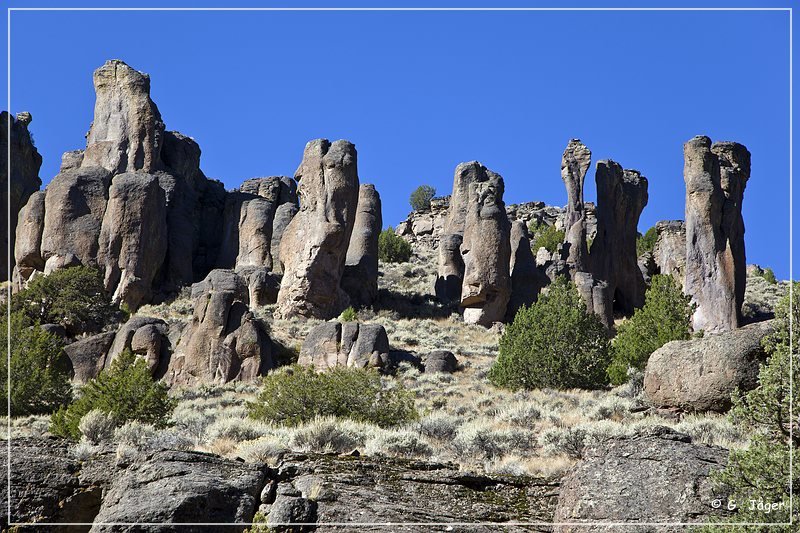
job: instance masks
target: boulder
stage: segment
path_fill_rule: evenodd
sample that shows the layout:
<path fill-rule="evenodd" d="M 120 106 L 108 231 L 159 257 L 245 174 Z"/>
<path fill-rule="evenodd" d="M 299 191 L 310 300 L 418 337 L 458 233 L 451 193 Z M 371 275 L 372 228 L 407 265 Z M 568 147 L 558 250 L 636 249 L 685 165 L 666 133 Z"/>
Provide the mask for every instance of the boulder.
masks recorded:
<path fill-rule="evenodd" d="M 267 524 L 272 531 L 280 532 L 297 531 L 312 531 L 316 530 L 315 524 L 317 520 L 317 503 L 313 500 L 301 497 L 285 495 L 278 495 L 272 505 L 266 518 Z"/>
<path fill-rule="evenodd" d="M 247 285 L 248 289 L 250 305 L 255 307 L 267 305 L 276 303 L 278 293 L 280 286 L 280 279 L 278 275 L 271 273 L 267 267 L 259 266 L 249 266 L 236 268 L 236 273 L 242 277 Z"/>
<path fill-rule="evenodd" d="M 712 502 L 718 498 L 727 501 L 726 495 L 715 493 L 714 484 L 709 477 L 712 472 L 724 468 L 729 452 L 721 447 L 693 443 L 690 437 L 667 428 L 658 426 L 630 437 L 607 439 L 583 449 L 583 458 L 562 481 L 554 516 L 558 533 L 610 531 L 617 526 L 611 524 L 627 524 L 625 531 L 644 532 L 677 532 L 685 530 L 683 525 L 653 526 L 658 523 L 704 523 L 713 517 L 725 518 L 727 511 L 715 509 Z"/>
<path fill-rule="evenodd" d="M 686 234 L 684 222 L 676 219 L 676 221 L 658 221 L 655 226 L 657 235 L 652 254 L 658 273 L 672 275 L 679 287 L 683 287 L 685 280 L 686 254 Z"/>
<path fill-rule="evenodd" d="M 359 184 L 357 170 L 357 153 L 353 143 L 342 140 L 331 143 L 323 138 L 308 143 L 305 148 L 303 159 L 295 175 L 300 184 L 298 193 L 302 200 L 301 208 L 285 230 L 280 246 L 280 254 L 284 269 L 275 315 L 284 318 L 300 316 L 328 319 L 338 314 L 348 304 L 348 297 L 340 287 L 341 278 L 344 271 L 347 249 L 352 233 L 356 215 Z"/>
<path fill-rule="evenodd" d="M 568 201 L 563 220 L 563 226 L 565 234 L 566 253 L 564 259 L 572 271 L 588 271 L 588 252 L 586 244 L 587 233 L 586 224 L 586 215 L 584 207 L 584 182 L 585 176 L 591 163 L 591 151 L 578 139 L 571 139 L 562 155 L 561 170 L 561 176 L 567 190 Z"/>
<path fill-rule="evenodd" d="M 353 231 L 347 251 L 345 267 L 341 283 L 342 288 L 349 296 L 352 303 L 359 306 L 371 305 L 377 297 L 378 289 L 378 240 L 382 227 L 381 199 L 373 184 L 362 184 L 359 188 L 358 204 Z"/>
<path fill-rule="evenodd" d="M 81 384 L 85 384 L 90 380 L 96 378 L 103 369 L 105 359 L 115 337 L 116 333 L 112 332 L 106 332 L 82 339 L 65 346 L 64 351 L 71 363 L 72 369 L 72 379 L 74 383 Z"/>
<path fill-rule="evenodd" d="M 494 174 L 487 181 L 472 183 L 469 188 L 469 201 L 464 233 L 464 240 L 461 246 L 465 266 L 460 305 L 464 310 L 464 322 L 488 326 L 504 319 L 511 291 L 511 282 L 509 269 L 511 256 L 510 233 L 510 226 L 503 201 L 504 183 L 501 176 Z"/>
<path fill-rule="evenodd" d="M 130 311 L 136 311 L 143 303 L 149 303 L 152 297 L 154 279 L 161 268 L 166 255 L 168 241 L 167 230 L 167 211 L 164 191 L 159 185 L 157 177 L 144 173 L 122 173 L 113 178 L 108 194 L 108 201 L 103 218 L 99 239 L 98 262 L 105 272 L 105 287 L 115 303 L 125 305 Z"/>
<path fill-rule="evenodd" d="M 3 250 L 15 251 L 15 236 L 17 232 L 18 215 L 29 199 L 42 185 L 38 174 L 42 163 L 42 158 L 34 145 L 28 127 L 32 119 L 30 113 L 24 112 L 12 117 L 5 110 L 0 115 L 2 126 L 0 134 L 0 192 L 0 204 L 2 208 L 0 215 L 0 231 L 3 241 Z M 5 260 L 0 263 L 0 280 L 9 280 L 12 272 L 8 270 L 9 266 Z M 12 256 L 10 266 L 13 271 L 14 259 Z M 11 158 L 8 162 L 9 153 Z"/>
<path fill-rule="evenodd" d="M 686 186 L 686 266 L 685 289 L 697 306 L 693 316 L 693 326 L 696 331 L 717 332 L 733 330 L 741 324 L 746 275 L 742 205 L 744 190 L 750 175 L 750 154 L 745 147 L 737 143 L 726 142 L 711 144 L 709 137 L 697 136 L 684 144 L 684 178 Z"/>
<path fill-rule="evenodd" d="M 138 171 L 152 173 L 160 168 L 160 153 L 164 128 L 158 108 L 150 98 L 150 79 L 148 75 L 137 71 L 120 60 L 109 60 L 94 72 L 94 85 L 96 96 L 93 122 L 87 137 L 87 144 L 81 167 L 102 167 L 113 174 Z"/>
<path fill-rule="evenodd" d="M 380 324 L 363 324 L 355 322 L 326 322 L 312 329 L 304 340 L 297 363 L 304 366 L 312 366 L 320 371 L 339 366 L 363 368 L 370 367 L 382 369 L 387 367 L 389 362 L 389 342 L 385 329 Z"/>
<path fill-rule="evenodd" d="M 596 169 L 597 195 L 597 233 L 591 248 L 591 264 L 594 277 L 608 283 L 608 289 L 613 299 L 614 308 L 627 315 L 632 315 L 635 308 L 640 308 L 644 305 L 645 285 L 644 278 L 638 265 L 636 248 L 638 220 L 641 213 L 648 201 L 648 180 L 635 170 L 624 170 L 618 163 L 611 161 L 598 161 Z"/>
<path fill-rule="evenodd" d="M 548 284 L 549 280 L 544 272 L 537 268 L 537 261 L 533 256 L 526 226 L 524 222 L 518 220 L 512 223 L 510 235 L 511 255 L 510 267 L 511 291 L 506 313 L 506 322 L 511 322 L 521 306 L 531 306 L 537 299 L 541 289 Z"/>
<path fill-rule="evenodd" d="M 583 301 L 586 305 L 587 311 L 596 314 L 606 328 L 610 330 L 613 325 L 613 300 L 609 285 L 606 281 L 595 278 L 591 273 L 583 272 L 575 272 L 572 278 Z"/>
<path fill-rule="evenodd" d="M 107 353 L 104 364 L 104 368 L 109 368 L 113 361 L 117 357 L 125 350 L 130 350 L 136 355 L 143 358 L 147 363 L 148 367 L 154 376 L 162 377 L 169 362 L 170 350 L 170 342 L 168 336 L 169 327 L 165 321 L 159 318 L 143 316 L 133 316 L 116 333 L 113 343 Z"/>
<path fill-rule="evenodd" d="M 67 170 L 76 169 L 80 167 L 83 161 L 85 150 L 81 149 L 80 150 L 76 150 L 64 152 L 62 155 L 61 163 L 59 172 L 63 172 Z"/>
<path fill-rule="evenodd" d="M 170 360 L 165 379 L 170 383 L 225 382 L 236 380 L 252 380 L 272 368 L 271 343 L 266 326 L 248 309 L 249 291 L 244 279 L 232 270 L 214 270 L 201 282 L 193 285 L 191 294 L 194 307 L 193 317 L 183 332 L 174 354 Z"/>
<path fill-rule="evenodd" d="M 757 386 L 760 366 L 767 358 L 761 341 L 774 330 L 773 320 L 749 325 L 735 330 L 718 334 L 707 334 L 702 338 L 683 341 L 672 341 L 659 348 L 650 356 L 645 370 L 644 383 L 644 392 L 646 400 L 657 407 L 678 408 L 689 411 L 726 411 L 731 405 L 731 395 L 735 390 L 747 391 Z"/>
<path fill-rule="evenodd" d="M 44 260 L 40 254 L 45 213 L 45 191 L 37 191 L 31 195 L 28 201 L 19 213 L 14 250 L 15 264 L 15 280 L 18 289 L 22 289 L 26 283 L 36 271 L 42 272 L 44 268 Z"/>
<path fill-rule="evenodd" d="M 452 352 L 444 350 L 436 350 L 427 354 L 424 360 L 424 369 L 425 373 L 452 373 L 456 371 L 458 367 L 458 362 L 455 356 Z"/>

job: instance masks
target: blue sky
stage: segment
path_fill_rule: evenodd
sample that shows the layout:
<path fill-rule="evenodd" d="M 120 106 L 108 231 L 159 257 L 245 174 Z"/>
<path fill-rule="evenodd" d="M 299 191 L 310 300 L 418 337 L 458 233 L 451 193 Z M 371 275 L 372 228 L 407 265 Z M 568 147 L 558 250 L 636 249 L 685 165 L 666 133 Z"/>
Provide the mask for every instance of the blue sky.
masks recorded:
<path fill-rule="evenodd" d="M 93 112 L 92 70 L 113 57 L 151 75 L 152 95 L 168 128 L 195 137 L 203 151 L 201 165 L 207 176 L 222 180 L 229 189 L 254 176 L 293 173 L 300 161 L 304 144 L 313 138 L 350 139 L 358 148 L 360 181 L 375 183 L 383 199 L 385 225 L 394 225 L 406 217 L 410 192 L 421 183 L 433 184 L 439 194 L 449 194 L 456 164 L 477 159 L 506 178 L 506 203 L 539 200 L 563 206 L 567 197 L 559 175 L 561 153 L 570 137 L 581 138 L 593 152 L 593 160 L 613 159 L 648 176 L 650 199 L 638 225 L 643 232 L 659 219 L 683 218 L 682 143 L 697 134 L 741 142 L 752 151 L 753 168 L 744 203 L 748 261 L 773 267 L 780 278 L 789 278 L 789 15 L 785 12 L 594 12 L 88 12 L 16 11 L 11 14 L 11 111 L 30 111 L 34 118 L 31 129 L 44 160 L 41 176 L 45 184 L 57 173 L 61 152 L 83 147 Z M 595 199 L 594 164 L 587 177 L 586 200 Z"/>

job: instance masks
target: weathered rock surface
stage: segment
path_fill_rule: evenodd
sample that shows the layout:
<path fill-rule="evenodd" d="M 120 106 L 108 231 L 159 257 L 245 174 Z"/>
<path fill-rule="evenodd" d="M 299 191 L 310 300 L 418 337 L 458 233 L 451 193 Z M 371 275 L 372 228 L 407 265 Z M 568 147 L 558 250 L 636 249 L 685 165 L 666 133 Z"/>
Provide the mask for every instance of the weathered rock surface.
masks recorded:
<path fill-rule="evenodd" d="M 371 305 L 377 296 L 378 288 L 378 240 L 382 227 L 381 199 L 373 184 L 362 184 L 359 188 L 358 205 L 352 234 L 347 251 L 345 267 L 341 283 L 342 288 L 349 296 L 352 303 L 360 306 Z"/>
<path fill-rule="evenodd" d="M 750 154 L 744 146 L 730 142 L 711 144 L 709 137 L 697 136 L 684 144 L 684 178 L 686 185 L 686 274 L 685 289 L 697 305 L 693 318 L 694 329 L 710 332 L 730 331 L 741 324 L 741 308 L 744 296 L 745 276 L 744 224 L 741 213 L 744 189 L 750 174 Z"/>
<path fill-rule="evenodd" d="M 108 192 L 108 200 L 102 222 L 99 240 L 98 262 L 105 272 L 105 286 L 115 303 L 124 304 L 133 312 L 152 299 L 153 282 L 165 259 L 167 248 L 167 210 L 164 190 L 160 186 L 156 176 L 138 172 L 121 174 L 114 177 Z"/>
<path fill-rule="evenodd" d="M 332 143 L 324 139 L 308 142 L 305 148 L 303 159 L 295 175 L 299 182 L 300 210 L 285 230 L 280 246 L 280 255 L 284 270 L 275 315 L 281 317 L 303 316 L 327 319 L 333 317 L 347 305 L 348 297 L 340 287 L 341 278 L 345 267 L 346 253 L 354 226 L 358 197 L 357 153 L 354 145 L 343 139 Z"/>
<path fill-rule="evenodd" d="M 247 285 L 249 296 L 249 301 L 251 306 L 261 306 L 276 303 L 278 293 L 280 286 L 280 279 L 278 275 L 271 273 L 267 267 L 261 266 L 248 266 L 236 268 L 236 273 L 242 277 Z"/>
<path fill-rule="evenodd" d="M 423 360 L 423 364 L 425 373 L 452 373 L 456 371 L 458 367 L 458 361 L 452 352 L 445 350 L 436 350 L 427 354 Z"/>
<path fill-rule="evenodd" d="M 644 393 L 647 401 L 658 407 L 678 408 L 689 411 L 726 411 L 731 405 L 731 395 L 735 390 L 748 391 L 756 387 L 760 364 L 767 358 L 761 340 L 773 331 L 772 320 L 745 326 L 733 331 L 716 334 L 708 334 L 699 339 L 669 342 L 654 352 L 648 360 L 644 378 Z"/>
<path fill-rule="evenodd" d="M 381 369 L 386 368 L 389 363 L 389 341 L 384 327 L 379 324 L 366 324 L 355 322 L 326 322 L 312 329 L 304 340 L 297 363 L 304 366 L 313 366 L 318 370 L 324 370 L 338 366 L 343 366 L 361 368 L 371 367 Z"/>
<path fill-rule="evenodd" d="M 272 227 L 276 205 L 265 198 L 254 194 L 239 192 L 232 192 L 227 195 L 223 219 L 223 229 L 222 246 L 218 263 L 219 268 L 237 268 L 245 266 L 264 266 L 271 270 L 272 266 L 271 246 L 272 240 Z"/>
<path fill-rule="evenodd" d="M 511 250 L 510 272 L 511 282 L 511 293 L 506 312 L 506 321 L 511 322 L 521 306 L 529 306 L 536 301 L 542 288 L 548 284 L 549 280 L 542 270 L 537 269 L 537 262 L 533 255 L 525 224 L 521 221 L 514 221 L 511 226 L 510 240 Z"/>
<path fill-rule="evenodd" d="M 143 316 L 134 316 L 120 327 L 113 339 L 113 343 L 107 353 L 103 366 L 108 369 L 115 359 L 125 350 L 130 350 L 136 355 L 144 359 L 147 363 L 148 367 L 155 376 L 160 378 L 166 370 L 170 355 L 170 342 L 168 336 L 169 327 L 165 321 L 159 318 Z"/>
<path fill-rule="evenodd" d="M 137 71 L 120 60 L 110 60 L 94 72 L 94 85 L 96 96 L 93 122 L 87 137 L 87 146 L 81 163 L 82 167 L 102 167 L 113 174 L 138 171 L 153 172 L 159 169 L 164 124 L 156 106 L 150 98 L 150 79 L 148 75 Z"/>
<path fill-rule="evenodd" d="M 12 118 L 5 110 L 0 114 L 0 122 L 3 126 L 0 135 L 0 204 L 3 208 L 0 212 L 0 234 L 2 234 L 3 250 L 15 250 L 15 242 L 18 214 L 33 193 L 39 190 L 41 182 L 38 174 L 43 161 L 34 144 L 27 126 L 32 120 L 30 113 L 23 112 Z M 2 261 L 0 268 L 0 280 L 9 280 L 11 273 L 6 262 Z M 14 258 L 11 257 L 11 268 L 14 268 Z M 11 158 L 10 165 L 8 160 L 9 150 Z"/>
<path fill-rule="evenodd" d="M 583 272 L 574 272 L 572 278 L 583 301 L 586 305 L 587 311 L 596 314 L 607 329 L 611 328 L 613 324 L 613 300 L 609 285 L 606 281 L 597 279 L 590 273 Z"/>
<path fill-rule="evenodd" d="M 592 271 L 595 277 L 608 283 L 615 308 L 627 315 L 632 314 L 635 308 L 641 308 L 644 304 L 645 282 L 637 261 L 636 243 L 639 217 L 648 200 L 647 179 L 635 170 L 624 170 L 618 163 L 611 161 L 598 161 L 596 169 L 597 193 L 598 197 L 597 209 L 598 231 L 591 248 L 591 261 Z"/>
<path fill-rule="evenodd" d="M 511 291 L 511 281 L 509 269 L 511 260 L 510 225 L 503 203 L 504 183 L 501 176 L 494 174 L 484 181 L 470 183 L 463 243 L 461 247 L 465 265 L 460 304 L 464 311 L 464 322 L 488 326 L 504 318 Z"/>
<path fill-rule="evenodd" d="M 653 250 L 653 256 L 658 273 L 672 275 L 679 287 L 683 287 L 685 280 L 686 254 L 686 233 L 683 221 L 659 221 L 655 225 L 657 237 Z"/>
<path fill-rule="evenodd" d="M 591 163 L 591 151 L 577 139 L 571 139 L 562 155 L 561 176 L 567 190 L 568 200 L 564 218 L 565 244 L 567 248 L 567 257 L 564 258 L 572 271 L 588 272 L 587 230 L 583 191 L 585 176 Z"/>
<path fill-rule="evenodd" d="M 16 241 L 14 247 L 15 267 L 14 280 L 18 290 L 22 288 L 35 272 L 44 270 L 44 260 L 41 255 L 41 248 L 42 234 L 44 225 L 45 195 L 44 191 L 37 191 L 31 195 L 24 207 L 20 211 L 16 231 Z"/>
<path fill-rule="evenodd" d="M 203 281 L 192 286 L 192 298 L 194 309 L 192 320 L 185 329 L 171 359 L 165 378 L 169 383 L 193 383 L 197 381 L 228 382 L 234 380 L 250 380 L 272 368 L 271 345 L 266 326 L 251 313 L 248 307 L 249 291 L 243 278 L 231 270 L 213 270 Z"/>
<path fill-rule="evenodd" d="M 558 533 L 614 530 L 614 526 L 593 523 L 626 524 L 625 531 L 646 532 L 673 532 L 684 531 L 685 526 L 653 525 L 660 523 L 704 523 L 712 516 L 723 517 L 727 511 L 714 509 L 711 504 L 716 497 L 725 500 L 724 495 L 716 494 L 709 476 L 712 471 L 724 468 L 729 452 L 721 447 L 691 443 L 690 437 L 663 427 L 657 427 L 633 437 L 611 439 L 584 449 L 584 457 L 562 481 L 554 522 L 559 523 L 570 522 L 556 527 Z"/>
<path fill-rule="evenodd" d="M 72 381 L 79 384 L 84 384 L 90 380 L 98 376 L 104 365 L 105 358 L 114 340 L 116 333 L 112 332 L 106 332 L 82 339 L 65 346 L 64 351 L 71 363 L 72 369 Z"/>

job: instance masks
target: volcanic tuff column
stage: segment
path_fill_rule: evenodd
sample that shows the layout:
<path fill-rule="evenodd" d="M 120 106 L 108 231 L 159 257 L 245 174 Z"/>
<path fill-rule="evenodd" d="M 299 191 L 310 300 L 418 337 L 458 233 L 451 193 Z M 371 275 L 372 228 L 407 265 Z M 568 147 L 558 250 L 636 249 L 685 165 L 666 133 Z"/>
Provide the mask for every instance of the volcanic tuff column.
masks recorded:
<path fill-rule="evenodd" d="M 300 210 L 286 228 L 280 247 L 280 254 L 284 267 L 284 272 L 275 315 L 286 318 L 298 315 L 327 319 L 337 315 L 347 304 L 349 297 L 339 288 L 345 265 L 346 253 L 353 229 L 358 199 L 357 153 L 353 143 L 342 140 L 331 143 L 324 138 L 309 142 L 305 147 L 303 159 L 295 175 L 299 183 Z"/>
<path fill-rule="evenodd" d="M 567 255 L 565 259 L 571 272 L 580 271 L 588 271 L 588 252 L 586 242 L 586 226 L 583 190 L 585 176 L 591 163 L 591 151 L 577 139 L 571 139 L 568 144 L 562 156 L 561 175 L 567 189 L 568 201 L 564 220 L 565 242 L 567 246 Z"/>
<path fill-rule="evenodd" d="M 532 252 L 527 230 L 525 223 L 517 219 L 511 225 L 510 241 L 511 251 L 510 269 L 511 283 L 511 294 L 506 313 L 506 321 L 511 322 L 519 308 L 524 305 L 529 306 L 537 300 L 539 292 L 550 282 L 547 276 L 536 267 L 536 262 Z"/>
<path fill-rule="evenodd" d="M 618 163 L 611 161 L 598 161 L 596 171 L 597 195 L 597 233 L 591 249 L 591 260 L 594 277 L 607 282 L 616 308 L 629 315 L 644 305 L 645 282 L 637 261 L 636 245 L 638 220 L 648 200 L 647 179 L 634 170 L 624 170 Z"/>
<path fill-rule="evenodd" d="M 504 318 L 511 291 L 511 282 L 509 268 L 511 255 L 510 234 L 510 225 L 503 201 L 504 183 L 502 177 L 494 173 L 485 181 L 470 183 L 463 243 L 461 247 L 465 266 L 461 297 L 461 305 L 464 309 L 464 322 L 488 326 Z"/>
<path fill-rule="evenodd" d="M 750 175 L 750 154 L 743 145 L 728 142 L 712 144 L 708 137 L 698 136 L 684 144 L 684 178 L 686 185 L 686 275 L 685 290 L 697 305 L 693 318 L 694 329 L 715 332 L 733 330 L 740 324 L 745 278 L 744 224 L 741 213 L 744 190 Z"/>
<path fill-rule="evenodd" d="M 382 225 L 381 201 L 378 193 L 373 184 L 362 184 L 359 189 L 358 203 L 353 232 L 349 244 L 346 256 L 346 265 L 341 284 L 343 289 L 349 296 L 352 303 L 359 305 L 369 305 L 376 299 L 378 292 L 378 240 Z"/>
<path fill-rule="evenodd" d="M 438 251 L 438 273 L 435 285 L 435 293 L 440 300 L 447 302 L 460 301 L 462 284 L 464 276 L 464 265 L 461 250 L 468 208 L 470 184 L 487 181 L 497 175 L 476 161 L 459 164 L 455 171 L 453 189 Z"/>

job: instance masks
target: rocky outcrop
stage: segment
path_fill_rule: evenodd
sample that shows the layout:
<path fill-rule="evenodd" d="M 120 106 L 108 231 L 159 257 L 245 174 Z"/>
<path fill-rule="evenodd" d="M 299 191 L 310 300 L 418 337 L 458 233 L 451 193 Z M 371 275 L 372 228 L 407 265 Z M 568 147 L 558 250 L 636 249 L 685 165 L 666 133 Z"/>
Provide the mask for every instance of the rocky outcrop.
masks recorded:
<path fill-rule="evenodd" d="M 0 212 L 0 231 L 3 241 L 3 250 L 15 251 L 15 242 L 18 214 L 27 201 L 41 186 L 39 175 L 42 159 L 33 143 L 28 127 L 32 119 L 30 113 L 24 112 L 12 117 L 4 110 L 0 115 L 1 132 L 0 137 L 0 204 L 3 208 Z M 6 262 L 2 261 L 0 268 L 0 280 L 9 280 L 11 273 Z M 11 257 L 11 268 L 14 268 L 14 258 Z M 8 161 L 9 152 L 12 160 Z"/>
<path fill-rule="evenodd" d="M 72 369 L 71 376 L 74 383 L 81 384 L 85 384 L 90 380 L 96 378 L 103 369 L 106 356 L 115 338 L 116 333 L 114 331 L 101 333 L 96 335 L 81 339 L 65 346 L 64 351 L 70 361 Z"/>
<path fill-rule="evenodd" d="M 280 317 L 304 316 L 327 319 L 334 316 L 347 306 L 348 298 L 339 286 L 344 270 L 347 250 L 355 220 L 358 197 L 357 153 L 354 145 L 347 141 L 341 140 L 331 143 L 323 138 L 308 143 L 305 148 L 302 162 L 295 175 L 299 182 L 300 210 L 285 230 L 279 249 L 284 271 L 275 314 Z"/>
<path fill-rule="evenodd" d="M 644 304 L 645 282 L 637 260 L 636 242 L 639 217 L 648 200 L 647 179 L 635 170 L 624 170 L 618 163 L 611 161 L 598 161 L 596 171 L 597 193 L 598 197 L 597 208 L 598 231 L 591 248 L 591 264 L 594 277 L 606 282 L 614 303 L 614 308 L 627 315 L 632 314 L 635 308 L 641 308 Z"/>
<path fill-rule="evenodd" d="M 709 137 L 698 136 L 684 144 L 684 178 L 686 185 L 686 267 L 685 290 L 697 305 L 693 318 L 694 329 L 710 332 L 730 331 L 740 325 L 745 283 L 744 225 L 741 212 L 744 190 L 750 174 L 750 154 L 743 145 L 728 142 L 711 144 Z"/>
<path fill-rule="evenodd" d="M 159 185 L 158 178 L 152 175 L 139 172 L 121 174 L 114 177 L 108 192 L 108 200 L 102 222 L 99 240 L 98 263 L 105 272 L 105 287 L 115 303 L 124 305 L 133 312 L 152 299 L 153 282 L 163 263 L 167 248 L 167 211 L 164 191 Z"/>
<path fill-rule="evenodd" d="M 463 242 L 460 248 L 465 264 L 460 304 L 464 311 L 464 322 L 488 326 L 504 318 L 511 291 L 511 282 L 509 270 L 511 256 L 510 235 L 510 226 L 503 203 L 504 183 L 502 177 L 494 173 L 485 181 L 470 183 Z"/>
<path fill-rule="evenodd" d="M 588 252 L 586 243 L 587 235 L 586 220 L 583 189 L 585 176 L 591 163 L 591 151 L 577 139 L 571 139 L 568 144 L 562 156 L 561 169 L 561 176 L 567 190 L 568 201 L 565 212 L 564 223 L 566 254 L 565 259 L 571 271 L 588 272 Z"/>
<path fill-rule="evenodd" d="M 378 240 L 382 227 L 381 199 L 373 184 L 362 184 L 359 189 L 358 205 L 352 234 L 347 251 L 345 267 L 341 283 L 343 290 L 349 295 L 351 303 L 361 306 L 371 305 L 376 298 L 378 291 Z"/>
<path fill-rule="evenodd" d="M 213 270 L 203 281 L 192 286 L 193 316 L 183 333 L 168 366 L 165 378 L 169 383 L 226 382 L 237 380 L 250 380 L 272 368 L 271 345 L 266 326 L 252 314 L 248 307 L 249 291 L 242 277 L 230 270 Z"/>
<path fill-rule="evenodd" d="M 727 511 L 715 509 L 713 501 L 718 498 L 726 502 L 725 494 L 716 494 L 710 475 L 713 471 L 723 469 L 727 461 L 728 451 L 720 447 L 692 443 L 690 437 L 664 427 L 657 427 L 631 437 L 608 439 L 584 449 L 583 458 L 563 480 L 555 512 L 556 531 L 560 533 L 595 531 L 608 531 L 614 527 L 609 524 L 627 524 L 626 531 L 645 532 L 675 532 L 684 531 L 685 526 L 653 526 L 659 523 L 704 523 L 712 517 L 725 518 Z"/>
<path fill-rule="evenodd" d="M 575 272 L 572 276 L 572 280 L 575 284 L 578 291 L 588 311 L 597 315 L 605 327 L 610 330 L 613 325 L 613 296 L 609 285 L 606 281 L 595 278 L 591 273 L 585 272 Z"/>
<path fill-rule="evenodd" d="M 502 178 L 476 161 L 459 164 L 455 171 L 453 191 L 450 197 L 447 217 L 444 222 L 438 253 L 438 273 L 435 285 L 435 292 L 438 298 L 445 302 L 457 302 L 461 300 L 461 291 L 463 283 L 465 266 L 463 261 L 461 247 L 463 240 L 470 203 L 470 186 L 475 183 L 479 183 Z"/>
<path fill-rule="evenodd" d="M 683 221 L 660 221 L 655 224 L 657 238 L 653 250 L 653 257 L 658 273 L 671 275 L 679 287 L 683 287 L 685 279 L 686 255 L 686 233 Z"/>
<path fill-rule="evenodd" d="M 384 326 L 377 324 L 367 324 L 355 322 L 327 322 L 312 329 L 305 339 L 298 358 L 298 364 L 305 366 L 312 366 L 318 370 L 324 370 L 338 366 L 362 368 L 368 367 L 382 369 L 387 367 L 389 363 L 389 342 Z"/>
<path fill-rule="evenodd" d="M 514 221 L 511 225 L 510 241 L 511 249 L 510 274 L 511 280 L 511 293 L 506 312 L 506 321 L 511 322 L 521 306 L 529 306 L 536 301 L 542 288 L 548 284 L 549 280 L 543 271 L 539 270 L 532 252 L 525 224 L 521 221 Z"/>
<path fill-rule="evenodd" d="M 94 85 L 96 94 L 94 120 L 87 136 L 87 144 L 81 167 L 101 167 L 113 174 L 138 171 L 153 172 L 160 168 L 160 153 L 164 128 L 160 113 L 150 97 L 150 79 L 148 75 L 137 71 L 120 60 L 110 60 L 94 72 Z"/>
<path fill-rule="evenodd" d="M 129 350 L 139 357 L 144 359 L 153 375 L 158 378 L 163 376 L 169 363 L 171 347 L 168 335 L 169 328 L 166 322 L 159 318 L 143 316 L 134 316 L 120 327 L 113 339 L 113 343 L 107 353 L 104 363 L 104 368 L 110 368 L 114 360 L 125 350 Z"/>
<path fill-rule="evenodd" d="M 669 342 L 654 352 L 648 360 L 644 377 L 644 393 L 646 400 L 657 407 L 676 408 L 689 411 L 726 411 L 731 405 L 731 396 L 736 390 L 747 391 L 757 387 L 760 366 L 767 358 L 761 341 L 774 330 L 772 321 L 752 324 L 732 331 L 690 340 Z"/>
<path fill-rule="evenodd" d="M 280 279 L 278 275 L 271 273 L 267 267 L 259 266 L 249 266 L 236 269 L 236 273 L 243 278 L 248 288 L 250 306 L 262 306 L 276 303 L 278 293 L 280 286 Z"/>
<path fill-rule="evenodd" d="M 45 191 L 37 191 L 31 195 L 28 201 L 19 213 L 14 250 L 15 263 L 14 272 L 14 282 L 17 289 L 23 288 L 24 283 L 30 279 L 37 271 L 41 273 L 44 269 L 44 260 L 41 255 L 41 246 L 44 224 L 45 202 Z"/>

